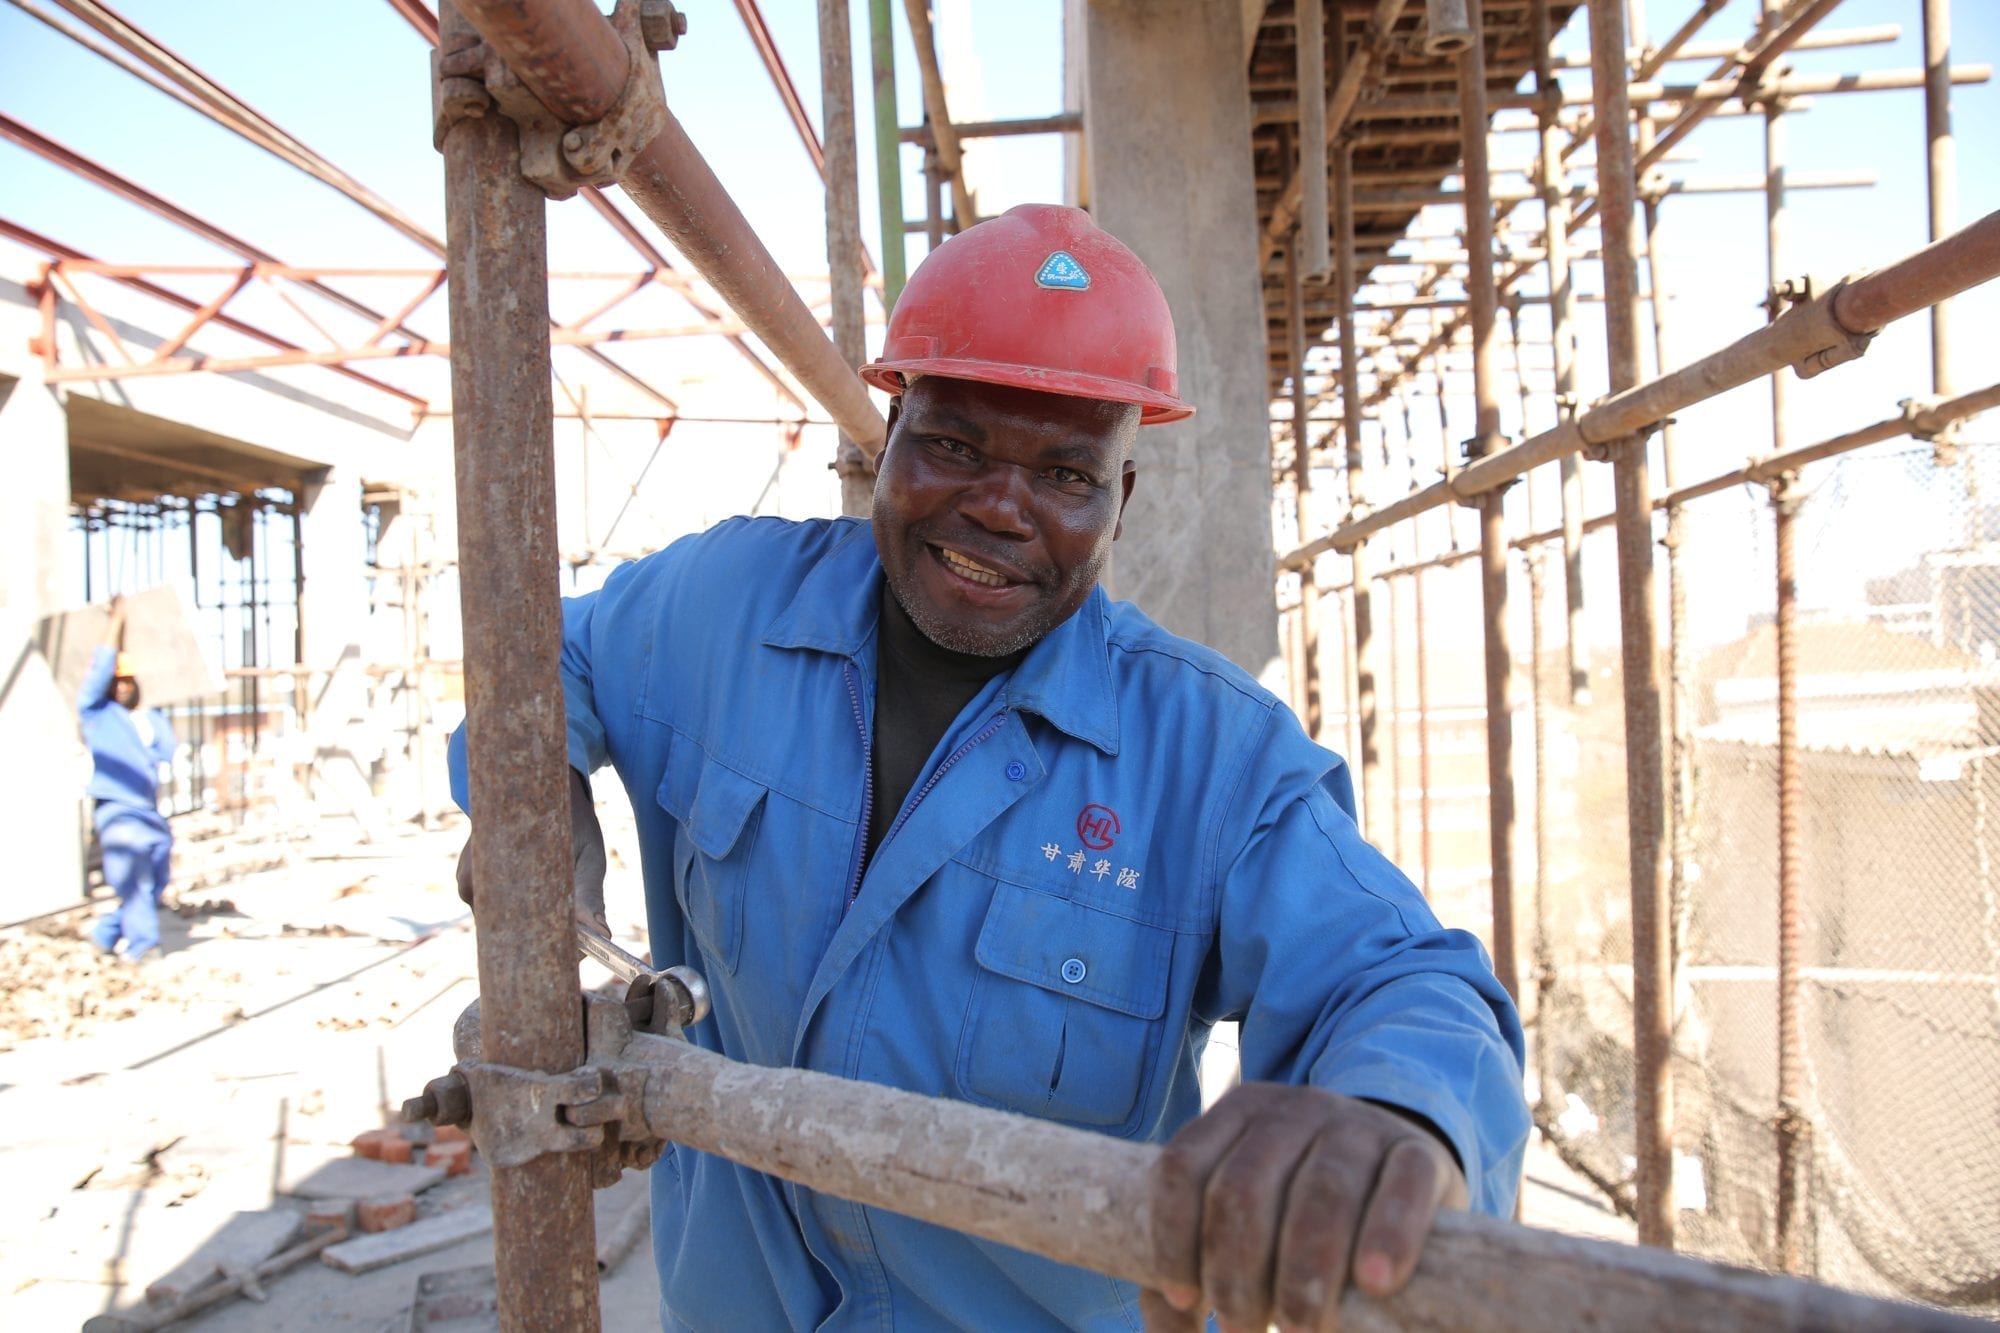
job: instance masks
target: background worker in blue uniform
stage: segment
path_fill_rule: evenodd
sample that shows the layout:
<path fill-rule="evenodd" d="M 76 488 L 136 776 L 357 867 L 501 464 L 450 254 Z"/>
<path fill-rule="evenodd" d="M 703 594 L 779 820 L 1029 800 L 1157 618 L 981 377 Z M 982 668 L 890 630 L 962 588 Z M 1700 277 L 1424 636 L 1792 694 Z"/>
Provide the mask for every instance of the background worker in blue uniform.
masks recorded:
<path fill-rule="evenodd" d="M 653 1226 L 665 1328 L 1192 1328 L 1210 1307 L 1233 1329 L 1326 1327 L 1345 1282 L 1382 1295 L 1403 1285 L 1439 1207 L 1512 1210 L 1527 1125 L 1517 1016 L 1472 936 L 1441 929 L 1417 891 L 1356 832 L 1346 768 L 1241 669 L 1107 598 L 1097 582 L 1144 459 L 1140 425 L 1180 419 L 1171 315 L 1139 259 L 1076 210 L 1029 205 L 949 239 L 910 279 L 867 380 L 896 394 L 870 522 L 734 520 L 614 571 L 599 592 L 566 602 L 562 653 L 580 906 L 600 901 L 604 856 L 586 778 L 608 762 L 628 787 L 637 816 L 654 965 L 692 964 L 709 980 L 714 1012 L 689 1037 L 738 1060 L 822 1070 L 1168 1146 L 1154 1184 L 1154 1237 L 1169 1270 L 1200 1276 L 1199 1287 L 1154 1293 L 675 1149 L 653 1169 Z M 1201 1115 L 1196 1070 L 1211 1027 L 1238 1020 L 1243 1084 Z M 464 799 L 463 732 L 453 745 L 454 787 Z"/>
<path fill-rule="evenodd" d="M 159 947 L 158 909 L 170 877 L 172 834 L 158 807 L 159 767 L 172 761 L 177 744 L 166 718 L 156 709 L 144 707 L 134 663 L 115 647 L 123 628 L 124 607 L 115 603 L 106 642 L 97 649 L 80 691 L 79 707 L 82 736 L 94 766 L 86 794 L 94 801 L 93 819 L 100 846 L 104 879 L 117 895 L 117 904 L 97 920 L 91 935 L 98 948 L 137 963 Z"/>

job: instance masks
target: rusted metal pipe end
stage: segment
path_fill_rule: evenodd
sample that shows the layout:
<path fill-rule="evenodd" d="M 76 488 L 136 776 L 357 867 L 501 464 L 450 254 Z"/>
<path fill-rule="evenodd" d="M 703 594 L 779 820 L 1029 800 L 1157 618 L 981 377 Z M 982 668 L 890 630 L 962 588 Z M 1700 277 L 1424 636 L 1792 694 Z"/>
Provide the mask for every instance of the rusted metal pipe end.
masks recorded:
<path fill-rule="evenodd" d="M 472 1110 L 469 1088 L 464 1078 L 455 1070 L 448 1074 L 430 1081 L 421 1096 L 406 1100 L 402 1108 L 402 1119 L 407 1123 L 429 1122 L 441 1126 L 464 1125 L 470 1123 Z"/>

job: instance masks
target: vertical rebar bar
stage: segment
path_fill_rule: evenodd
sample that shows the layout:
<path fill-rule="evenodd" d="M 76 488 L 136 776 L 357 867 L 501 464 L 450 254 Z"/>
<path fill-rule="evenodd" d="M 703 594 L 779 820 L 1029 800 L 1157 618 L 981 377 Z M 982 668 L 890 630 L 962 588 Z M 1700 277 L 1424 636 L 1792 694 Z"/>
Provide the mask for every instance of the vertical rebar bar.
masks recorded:
<path fill-rule="evenodd" d="M 456 121 L 444 137 L 452 386 L 467 712 L 473 876 L 480 889 L 476 943 L 487 1060 L 524 1069 L 561 1073 L 582 1064 L 584 1047 L 574 936 L 564 706 L 557 659 L 561 641 L 544 198 L 520 173 L 516 127 L 497 113 Z M 554 1154 L 490 1171 L 500 1326 L 511 1333 L 557 1328 L 592 1333 L 600 1326 L 589 1161 L 586 1154 Z M 448 53 L 469 47 L 478 36 L 449 1 L 441 6 L 441 49 Z"/>
<path fill-rule="evenodd" d="M 1306 337 L 1300 254 L 1303 242 L 1296 236 L 1286 252 L 1287 329 L 1292 394 L 1296 528 L 1301 543 L 1312 539 L 1312 480 L 1309 412 L 1311 399 L 1306 387 Z M 1300 690 L 1304 707 L 1303 718 L 1308 735 L 1318 738 L 1323 720 L 1318 647 L 1319 597 L 1315 571 L 1310 565 L 1300 571 L 1299 629 L 1303 646 Z"/>
<path fill-rule="evenodd" d="M 1776 535 L 1777 593 L 1778 827 L 1777 942 L 1778 1078 L 1776 1243 L 1780 1268 L 1789 1273 L 1803 1272 L 1807 1200 L 1802 1103 L 1802 1032 L 1799 1024 L 1800 870 L 1800 779 L 1796 749 L 1795 520 L 1798 501 L 1796 478 L 1786 477 L 1772 488 Z M 1768 315 L 1774 321 L 1785 307 L 1779 288 L 1786 275 L 1786 140 L 1783 102 L 1773 96 L 1763 99 L 1766 184 Z M 1788 370 L 1780 369 L 1770 376 L 1772 451 L 1778 454 L 1788 448 Z M 1762 23 L 1772 26 L 1782 20 L 1782 0 L 1762 0 Z"/>
<path fill-rule="evenodd" d="M 1416 687 L 1420 840 L 1422 877 L 1421 886 L 1427 897 L 1433 893 L 1434 856 L 1429 684 L 1426 644 L 1427 640 L 1424 594 L 1425 571 L 1418 569 L 1412 573 Z"/>
<path fill-rule="evenodd" d="M 1642 435 L 1617 444 L 1613 463 L 1619 580 L 1633 964 L 1635 1137 L 1638 1239 L 1643 1245 L 1673 1245 L 1671 1003 L 1661 820 L 1662 744 L 1652 545 L 1652 512 L 1646 443 Z M 1640 363 L 1635 245 L 1635 183 L 1624 5 L 1613 3 L 1589 7 L 1610 388 L 1615 394 L 1637 383 Z"/>
<path fill-rule="evenodd" d="M 825 220 L 834 343 L 844 361 L 857 369 L 866 358 L 862 288 L 868 266 L 860 235 L 858 157 L 848 0 L 818 0 L 825 194 Z M 842 513 L 863 518 L 872 511 L 873 471 L 858 443 L 841 433 L 834 466 L 841 483 Z M 884 242 L 901 242 L 900 233 Z"/>
<path fill-rule="evenodd" d="M 892 0 L 869 0 L 871 28 L 871 63 L 878 186 L 878 205 L 881 241 L 882 301 L 885 312 L 893 309 L 906 279 L 905 241 L 900 148 L 900 124 L 896 92 Z"/>
<path fill-rule="evenodd" d="M 1402 756 L 1401 684 L 1399 643 L 1400 629 L 1397 580 L 1385 578 L 1388 663 L 1386 696 L 1388 727 L 1386 782 L 1389 798 L 1387 822 L 1389 833 L 1387 852 L 1400 867 L 1403 860 L 1404 792 Z"/>
<path fill-rule="evenodd" d="M 1338 327 L 1340 412 L 1349 512 L 1358 512 L 1367 502 L 1367 477 L 1362 435 L 1363 400 L 1359 381 L 1359 355 L 1355 332 L 1354 297 L 1357 285 L 1351 144 L 1344 140 L 1330 156 L 1334 178 L 1336 323 Z M 1367 543 L 1351 548 L 1357 750 L 1360 773 L 1362 828 L 1378 838 L 1391 804 L 1384 790 L 1379 745 L 1376 652 Z M 1336 76 L 1345 63 L 1344 42 L 1334 43 L 1333 58 Z"/>
<path fill-rule="evenodd" d="M 1508 606 L 1509 549 L 1506 542 L 1504 490 L 1496 490 L 1480 498 L 1480 558 L 1484 630 L 1484 658 L 1493 959 L 1495 975 L 1511 995 L 1519 997 L 1513 894 L 1516 808 L 1512 748 L 1512 663 Z M 1495 272 L 1482 0 L 1468 0 L 1466 8 L 1472 39 L 1458 57 L 1458 72 L 1469 305 L 1476 420 L 1471 456 L 1484 458 L 1502 444 L 1495 351 L 1498 292 Z"/>
<path fill-rule="evenodd" d="M 1558 415 L 1573 413 L 1578 404 L 1574 287 L 1570 269 L 1568 233 L 1570 213 L 1560 138 L 1561 92 L 1552 71 L 1550 0 L 1534 0 L 1531 18 L 1539 136 L 1537 182 L 1544 209 L 1545 255 L 1549 278 L 1552 350 Z M 1581 707 L 1589 702 L 1589 672 L 1582 556 L 1583 515 L 1582 459 L 1569 453 L 1558 464 L 1561 489 L 1562 542 L 1567 620 L 1566 655 L 1570 706 Z"/>
<path fill-rule="evenodd" d="M 1779 1161 L 1776 1218 L 1777 1261 L 1785 1272 L 1796 1274 L 1804 1271 L 1809 1202 L 1810 1127 L 1804 1111 L 1804 1068 L 1800 1006 L 1801 905 L 1798 894 L 1802 857 L 1802 788 L 1797 739 L 1795 526 L 1800 500 L 1795 476 L 1787 474 L 1771 487 L 1775 526 L 1777 600 L 1776 625 L 1779 904 L 1777 966 L 1778 1068 L 1777 1144 Z"/>

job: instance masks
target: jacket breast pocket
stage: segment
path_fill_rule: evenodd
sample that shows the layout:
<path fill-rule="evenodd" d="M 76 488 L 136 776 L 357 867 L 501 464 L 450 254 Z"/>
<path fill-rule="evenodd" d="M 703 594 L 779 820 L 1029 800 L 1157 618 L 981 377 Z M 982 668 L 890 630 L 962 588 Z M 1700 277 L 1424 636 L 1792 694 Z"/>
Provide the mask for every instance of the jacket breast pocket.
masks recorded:
<path fill-rule="evenodd" d="M 1052 1119 L 1124 1132 L 1135 1124 L 1160 1050 L 1171 972 L 1174 932 L 1004 882 L 998 884 L 976 946 L 977 969 L 960 1045 L 956 1076 L 961 1093 L 967 1100 Z"/>
<path fill-rule="evenodd" d="M 739 961 L 750 864 L 768 789 L 696 750 L 691 762 L 670 764 L 657 793 L 657 801 L 677 822 L 674 863 L 674 889 L 677 900 L 710 965 L 719 965 L 733 975 Z"/>

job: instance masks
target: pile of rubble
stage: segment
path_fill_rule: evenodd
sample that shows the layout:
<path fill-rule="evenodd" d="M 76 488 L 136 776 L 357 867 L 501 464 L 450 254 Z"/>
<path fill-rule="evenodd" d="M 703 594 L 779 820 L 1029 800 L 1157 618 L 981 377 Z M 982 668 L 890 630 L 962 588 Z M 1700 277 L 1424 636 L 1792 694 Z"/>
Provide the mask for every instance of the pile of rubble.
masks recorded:
<path fill-rule="evenodd" d="M 100 952 L 88 937 L 90 918 L 79 912 L 0 933 L 0 972 L 9 982 L 0 992 L 0 1052 L 37 1037 L 81 1038 L 137 1013 L 163 1008 L 181 1012 L 227 991 L 242 977 L 169 954 L 134 965 Z M 227 904 L 201 903 L 185 910 L 192 915 L 232 910 Z"/>

